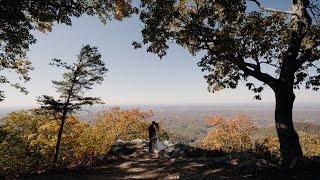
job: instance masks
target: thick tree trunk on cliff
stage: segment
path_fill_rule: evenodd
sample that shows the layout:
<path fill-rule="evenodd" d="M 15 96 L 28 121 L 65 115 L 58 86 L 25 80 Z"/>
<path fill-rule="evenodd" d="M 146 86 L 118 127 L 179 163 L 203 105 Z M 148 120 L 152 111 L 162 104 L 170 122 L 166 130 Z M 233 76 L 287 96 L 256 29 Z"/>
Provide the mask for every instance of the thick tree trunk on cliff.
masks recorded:
<path fill-rule="evenodd" d="M 292 114 L 293 108 L 293 104 L 295 99 L 295 95 L 292 87 L 281 84 L 277 86 L 274 90 L 276 99 L 275 118 L 277 132 L 280 144 L 280 149 L 282 161 L 284 166 L 294 166 L 296 161 L 302 157 L 302 150 L 299 142 L 299 138 L 294 128 L 293 123 Z"/>

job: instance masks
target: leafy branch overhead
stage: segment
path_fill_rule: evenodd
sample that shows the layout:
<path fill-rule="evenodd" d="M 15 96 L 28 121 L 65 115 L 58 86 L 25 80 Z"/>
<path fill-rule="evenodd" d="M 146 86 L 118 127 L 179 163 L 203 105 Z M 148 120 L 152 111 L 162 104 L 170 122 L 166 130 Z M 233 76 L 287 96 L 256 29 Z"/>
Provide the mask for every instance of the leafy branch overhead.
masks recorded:
<path fill-rule="evenodd" d="M 18 83 L 10 82 L 12 81 L 8 77 L 3 75 L 5 70 L 12 71 L 16 73 L 23 82 L 30 81 L 29 73 L 33 68 L 27 57 L 27 53 L 31 45 L 36 44 L 35 36 L 30 32 L 37 31 L 45 33 L 51 31 L 55 23 L 70 25 L 72 24 L 71 19 L 73 17 L 79 17 L 84 14 L 91 15 L 97 15 L 104 24 L 109 20 L 113 19 L 120 20 L 137 12 L 137 9 L 131 6 L 131 1 L 125 0 L 53 0 L 43 0 L 39 1 L 31 0 L 0 0 L 0 70 L 2 74 L 0 77 L 0 84 L 9 84 L 23 92 L 27 93 L 26 89 Z M 0 90 L 0 101 L 5 98 L 4 92 Z"/>
<path fill-rule="evenodd" d="M 279 78 L 283 68 L 284 59 L 292 53 L 292 70 L 295 74 L 294 88 L 299 88 L 303 85 L 314 90 L 318 90 L 320 85 L 319 66 L 320 53 L 319 44 L 320 46 L 319 2 L 305 2 L 307 8 L 300 11 L 298 4 L 293 4 L 292 10 L 288 11 L 274 8 L 267 8 L 259 0 L 240 0 L 236 1 L 224 0 L 211 1 L 201 0 L 182 0 L 176 1 L 170 0 L 166 1 L 144 0 L 142 3 L 142 8 L 140 18 L 145 25 L 142 31 L 143 40 L 141 43 L 135 42 L 133 44 L 135 48 L 140 48 L 142 43 L 148 46 L 147 52 L 156 53 L 159 57 L 163 57 L 169 47 L 167 44 L 173 40 L 178 44 L 187 49 L 194 55 L 200 52 L 206 52 L 198 65 L 204 71 L 209 72 L 205 77 L 208 83 L 210 91 L 214 92 L 226 88 L 236 88 L 240 80 L 249 81 L 249 83 L 255 83 L 248 77 L 251 76 L 272 87 L 275 81 Z M 249 88 L 259 95 L 262 89 Z M 248 5 L 252 6 L 253 10 L 247 9 Z M 294 53 L 291 48 L 298 48 Z M 310 16 L 308 12 L 314 12 Z M 301 20 L 300 16 L 305 18 Z"/>
<path fill-rule="evenodd" d="M 319 19 L 320 15 L 319 2 L 314 0 L 291 0 L 291 8 L 287 10 L 265 7 L 260 0 L 166 0 L 162 1 L 156 0 L 142 0 L 140 19 L 144 25 L 142 32 L 142 43 L 134 42 L 133 47 L 138 48 L 144 44 L 148 46 L 147 51 L 156 54 L 161 58 L 166 55 L 170 42 L 174 42 L 186 49 L 193 55 L 199 54 L 203 56 L 197 64 L 203 71 L 207 72 L 206 79 L 209 91 L 214 92 L 227 88 L 235 89 L 241 81 L 245 82 L 249 90 L 253 91 L 256 99 L 261 99 L 260 95 L 266 85 L 274 91 L 276 103 L 275 112 L 275 121 L 280 144 L 281 157 L 285 166 L 295 166 L 297 159 L 301 159 L 302 153 L 298 135 L 293 126 L 292 111 L 295 98 L 294 89 L 304 87 L 308 89 L 319 90 L 320 86 L 320 26 Z"/>

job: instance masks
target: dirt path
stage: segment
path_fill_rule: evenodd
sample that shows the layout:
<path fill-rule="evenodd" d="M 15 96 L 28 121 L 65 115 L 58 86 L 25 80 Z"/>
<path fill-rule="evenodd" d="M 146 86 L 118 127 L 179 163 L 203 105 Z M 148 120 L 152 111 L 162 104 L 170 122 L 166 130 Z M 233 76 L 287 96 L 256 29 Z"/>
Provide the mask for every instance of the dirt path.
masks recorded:
<path fill-rule="evenodd" d="M 57 179 L 61 180 L 68 179 L 148 179 L 314 179 L 314 176 L 308 172 L 285 172 L 281 171 L 275 167 L 259 167 L 259 163 L 263 162 L 248 160 L 253 157 L 249 157 L 240 164 L 241 158 L 230 157 L 229 155 L 225 156 L 205 158 L 204 157 L 192 158 L 165 158 L 155 153 L 149 153 L 146 144 L 136 144 L 130 145 L 121 146 L 110 152 L 108 158 L 94 165 L 80 168 L 75 168 L 63 170 L 57 172 L 53 172 L 29 178 L 32 179 Z"/>
<path fill-rule="evenodd" d="M 121 153 L 117 152 L 117 157 L 113 157 L 112 163 L 108 162 L 93 166 L 80 169 L 82 168 L 70 169 L 66 170 L 37 176 L 29 179 L 62 179 L 60 180 L 69 179 L 181 179 L 203 177 L 199 173 L 204 166 L 207 160 L 202 159 L 198 159 L 194 162 L 190 160 L 186 160 L 169 158 L 165 158 L 159 157 L 157 153 L 149 153 L 147 145 L 136 145 L 132 147 L 126 147 L 126 150 L 122 151 Z M 211 172 L 216 172 L 221 171 L 221 167 L 219 167 L 214 169 L 210 169 Z M 208 163 L 206 166 L 208 167 Z"/>

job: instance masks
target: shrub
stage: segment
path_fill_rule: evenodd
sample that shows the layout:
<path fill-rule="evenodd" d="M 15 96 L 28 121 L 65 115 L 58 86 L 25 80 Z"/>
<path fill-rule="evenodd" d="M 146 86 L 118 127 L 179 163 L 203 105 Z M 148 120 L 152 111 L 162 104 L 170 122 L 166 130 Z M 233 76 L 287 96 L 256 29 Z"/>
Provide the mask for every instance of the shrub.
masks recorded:
<path fill-rule="evenodd" d="M 278 139 L 276 136 L 270 136 L 268 137 L 264 137 L 266 138 L 256 140 L 255 146 L 253 151 L 254 151 L 255 154 L 261 158 L 275 161 L 279 160 L 280 156 L 280 147 Z"/>

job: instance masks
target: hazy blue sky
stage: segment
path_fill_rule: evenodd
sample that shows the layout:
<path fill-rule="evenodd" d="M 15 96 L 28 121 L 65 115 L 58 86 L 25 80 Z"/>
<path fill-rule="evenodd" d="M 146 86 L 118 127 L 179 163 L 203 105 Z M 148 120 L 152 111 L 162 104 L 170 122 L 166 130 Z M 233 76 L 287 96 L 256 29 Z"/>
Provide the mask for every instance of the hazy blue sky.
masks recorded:
<path fill-rule="evenodd" d="M 156 55 L 148 53 L 143 49 L 135 50 L 131 47 L 131 42 L 135 40 L 140 40 L 140 31 L 142 24 L 135 18 L 130 19 L 120 22 L 110 22 L 105 26 L 95 17 L 85 16 L 74 20 L 71 28 L 63 25 L 58 25 L 54 27 L 53 31 L 47 34 L 35 33 L 35 35 L 38 40 L 36 44 L 32 46 L 29 54 L 29 58 L 33 63 L 35 69 L 31 74 L 32 80 L 25 85 L 30 92 L 28 95 L 23 95 L 13 88 L 9 87 L 4 87 L 7 97 L 4 102 L 0 102 L 0 107 L 15 106 L 32 106 L 37 105 L 35 100 L 37 96 L 44 94 L 55 95 L 51 80 L 57 79 L 61 78 L 61 71 L 48 65 L 52 58 L 60 58 L 69 62 L 73 61 L 78 53 L 82 45 L 88 44 L 97 46 L 110 70 L 102 86 L 98 86 L 88 94 L 102 97 L 107 104 L 183 104 L 238 103 L 254 103 L 253 94 L 246 89 L 243 85 L 236 90 L 224 90 L 214 94 L 207 92 L 207 84 L 203 78 L 203 74 L 196 64 L 199 60 L 199 57 L 193 57 L 185 50 L 173 44 L 167 55 L 161 61 Z M 298 102 L 320 102 L 319 92 L 303 91 L 296 91 Z M 270 102 L 274 101 L 274 95 L 268 88 L 263 95 L 263 102 Z M 288 6 L 287 1 L 269 0 L 266 5 L 275 5 L 284 8 Z"/>

